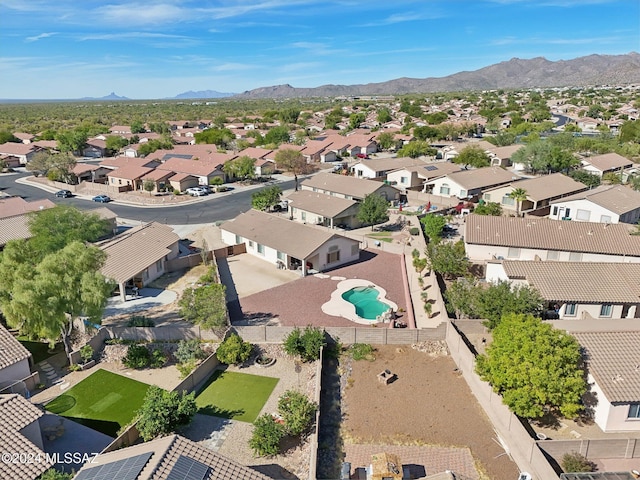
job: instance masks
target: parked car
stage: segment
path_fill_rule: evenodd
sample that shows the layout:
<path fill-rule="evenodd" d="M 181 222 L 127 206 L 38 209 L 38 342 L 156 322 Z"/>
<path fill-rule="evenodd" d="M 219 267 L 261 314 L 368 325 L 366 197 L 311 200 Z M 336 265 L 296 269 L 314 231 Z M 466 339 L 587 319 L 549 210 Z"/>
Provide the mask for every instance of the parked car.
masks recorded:
<path fill-rule="evenodd" d="M 64 189 L 62 190 L 60 190 L 55 193 L 55 197 L 62 198 L 69 198 L 73 196 L 72 192 L 68 190 Z"/>
<path fill-rule="evenodd" d="M 111 201 L 111 199 L 109 196 L 102 194 L 94 197 L 91 199 L 95 202 L 103 203 L 107 203 Z"/>
<path fill-rule="evenodd" d="M 187 188 L 186 193 L 192 196 L 204 196 L 208 194 L 207 188 L 206 190 L 205 187 L 200 186 L 198 187 L 193 187 Z"/>

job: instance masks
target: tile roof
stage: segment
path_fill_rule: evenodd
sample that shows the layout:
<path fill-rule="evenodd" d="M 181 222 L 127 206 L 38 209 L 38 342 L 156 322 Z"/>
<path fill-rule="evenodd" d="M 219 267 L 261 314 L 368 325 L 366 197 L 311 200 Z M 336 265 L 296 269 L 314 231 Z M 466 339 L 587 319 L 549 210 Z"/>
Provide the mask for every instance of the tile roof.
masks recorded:
<path fill-rule="evenodd" d="M 615 213 L 620 215 L 640 208 L 640 192 L 634 190 L 622 185 L 602 185 L 592 189 L 566 197 L 561 200 L 563 202 L 578 200 L 588 200 Z"/>
<path fill-rule="evenodd" d="M 4 326 L 0 325 L 0 369 L 8 367 L 29 358 L 31 354 Z"/>
<path fill-rule="evenodd" d="M 514 153 L 524 147 L 524 144 L 504 146 L 502 147 L 496 147 L 494 146 L 487 149 L 495 156 L 502 159 L 506 159 L 510 158 Z M 485 142 L 488 143 L 490 142 Z"/>
<path fill-rule="evenodd" d="M 165 160 L 173 157 L 191 159 L 195 160 L 212 162 L 218 164 L 223 164 L 236 156 L 235 154 L 223 153 L 218 153 L 216 145 L 206 144 L 199 144 L 195 145 L 175 145 L 173 149 L 169 150 L 158 150 L 148 156 L 156 159 Z"/>
<path fill-rule="evenodd" d="M 220 164 L 219 162 L 206 160 L 196 160 L 174 157 L 169 158 L 162 164 L 157 167 L 158 170 L 171 171 L 178 173 L 182 173 L 199 176 L 208 176 L 219 170 Z"/>
<path fill-rule="evenodd" d="M 640 340 L 640 331 L 615 332 L 576 332 L 572 334 L 585 349 L 585 357 L 589 371 L 610 402 L 616 402 L 627 403 L 640 401 L 640 351 L 638 347 Z"/>
<path fill-rule="evenodd" d="M 136 165 L 131 164 L 125 166 L 119 167 L 115 170 L 107 174 L 108 177 L 118 178 L 123 179 L 132 180 L 136 180 L 153 171 L 153 169 L 147 167 Z"/>
<path fill-rule="evenodd" d="M 157 160 L 147 158 L 119 156 L 105 159 L 99 165 L 104 167 L 111 168 L 119 168 L 131 165 L 153 168 L 159 164 L 160 162 Z"/>
<path fill-rule="evenodd" d="M 37 146 L 33 144 L 26 144 L 20 143 L 8 142 L 0 145 L 0 153 L 6 154 L 17 155 L 27 155 L 37 150 Z"/>
<path fill-rule="evenodd" d="M 163 258 L 171 252 L 170 247 L 179 241 L 179 237 L 171 227 L 159 223 L 153 222 L 144 225 L 140 225 L 98 244 L 99 248 L 107 253 L 107 258 L 101 272 L 105 277 L 113 279 L 118 282 L 125 282 L 141 272 L 157 261 Z"/>
<path fill-rule="evenodd" d="M 29 219 L 25 214 L 16 216 L 4 218 L 0 218 L 0 246 L 4 246 L 8 242 L 12 240 L 25 239 L 30 238 L 31 234 L 29 228 Z"/>
<path fill-rule="evenodd" d="M 271 480 L 271 477 L 266 476 L 251 468 L 240 464 L 222 455 L 199 444 L 178 435 L 170 435 L 165 437 L 100 455 L 95 459 L 93 464 L 87 464 L 79 472 L 88 472 L 93 468 L 146 453 L 151 452 L 151 457 L 141 471 L 134 480 L 166 480 L 180 457 L 191 459 L 209 467 L 208 471 L 202 480 Z"/>
<path fill-rule="evenodd" d="M 633 162 L 625 157 L 616 153 L 609 153 L 583 158 L 583 164 L 589 164 L 601 171 L 605 171 L 627 167 L 633 165 Z"/>
<path fill-rule="evenodd" d="M 349 195 L 355 198 L 363 198 L 368 195 L 373 193 L 385 185 L 376 181 L 329 173 L 319 173 L 303 181 L 300 185 L 311 189 L 316 188 L 345 195 Z"/>
<path fill-rule="evenodd" d="M 242 150 L 237 153 L 237 157 L 247 156 L 254 159 L 262 159 L 273 152 L 273 150 L 259 147 L 249 147 Z"/>
<path fill-rule="evenodd" d="M 5 218 L 13 216 L 22 215 L 31 212 L 42 210 L 42 209 L 55 207 L 55 203 L 47 199 L 39 200 L 28 202 L 22 198 L 17 196 L 15 197 L 8 197 L 0 199 L 0 218 Z"/>
<path fill-rule="evenodd" d="M 33 480 L 53 465 L 47 461 L 45 453 L 27 437 L 19 432 L 39 419 L 44 413 L 20 395 L 14 394 L 8 395 L 0 395 L 0 452 L 21 455 L 27 458 L 32 458 L 34 462 L 0 462 L 0 478 L 15 480 Z M 41 438 L 33 440 L 42 442 Z"/>
<path fill-rule="evenodd" d="M 424 167 L 428 164 L 422 160 L 405 157 L 397 158 L 393 157 L 386 158 L 379 158 L 360 161 L 350 168 L 354 169 L 358 166 L 363 166 L 369 168 L 375 172 L 382 171 L 396 170 L 405 167 L 420 166 Z"/>
<path fill-rule="evenodd" d="M 486 187 L 490 187 L 511 182 L 520 178 L 516 175 L 500 167 L 486 167 L 482 168 L 457 171 L 446 175 L 451 181 L 469 190 Z"/>
<path fill-rule="evenodd" d="M 630 235 L 628 226 L 624 224 L 611 224 L 552 220 L 544 218 L 522 217 L 487 216 L 472 214 L 466 217 L 465 236 L 465 243 L 470 244 L 513 247 L 562 251 L 571 252 L 581 252 L 640 257 L 640 236 Z"/>
<path fill-rule="evenodd" d="M 510 279 L 525 279 L 529 285 L 535 287 L 546 300 L 573 303 L 640 303 L 640 264 L 634 263 L 567 262 L 543 261 L 516 261 L 506 260 L 501 263 L 505 271 Z"/>
<path fill-rule="evenodd" d="M 156 169 L 149 172 L 142 177 L 143 180 L 148 180 L 146 179 L 157 181 L 161 180 L 165 180 L 176 174 L 172 171 L 168 170 L 162 170 Z"/>
<path fill-rule="evenodd" d="M 332 218 L 337 216 L 352 206 L 357 205 L 356 201 L 307 190 L 301 190 L 292 193 L 287 197 L 292 207 L 324 216 L 325 217 Z"/>
<path fill-rule="evenodd" d="M 321 246 L 333 238 L 340 236 L 323 229 L 317 228 L 253 209 L 240 215 L 233 220 L 226 222 L 220 226 L 221 229 L 285 253 L 299 259 L 305 259 Z"/>
<path fill-rule="evenodd" d="M 97 170 L 101 168 L 103 168 L 99 165 L 83 163 L 78 163 L 72 168 L 71 172 L 75 174 L 76 175 L 80 175 L 84 173 Z"/>
<path fill-rule="evenodd" d="M 519 188 L 526 190 L 528 198 L 534 201 L 540 201 L 556 197 L 568 195 L 582 190 L 586 190 L 588 187 L 582 183 L 578 182 L 567 176 L 561 173 L 556 173 L 548 175 L 532 178 L 525 178 L 512 182 L 511 185 L 514 189 Z M 488 189 L 487 193 L 495 189 Z"/>

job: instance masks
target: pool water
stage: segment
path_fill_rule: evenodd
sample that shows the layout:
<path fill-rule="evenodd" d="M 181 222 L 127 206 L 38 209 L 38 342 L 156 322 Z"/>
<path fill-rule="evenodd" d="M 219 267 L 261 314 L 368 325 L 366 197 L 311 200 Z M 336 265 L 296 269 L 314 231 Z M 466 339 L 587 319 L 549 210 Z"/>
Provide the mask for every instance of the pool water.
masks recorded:
<path fill-rule="evenodd" d="M 377 299 L 380 293 L 375 287 L 355 287 L 343 293 L 342 298 L 346 301 L 354 305 L 356 309 L 356 314 L 362 318 L 369 320 L 376 320 L 377 317 L 389 310 L 390 306 L 387 304 L 382 302 Z"/>

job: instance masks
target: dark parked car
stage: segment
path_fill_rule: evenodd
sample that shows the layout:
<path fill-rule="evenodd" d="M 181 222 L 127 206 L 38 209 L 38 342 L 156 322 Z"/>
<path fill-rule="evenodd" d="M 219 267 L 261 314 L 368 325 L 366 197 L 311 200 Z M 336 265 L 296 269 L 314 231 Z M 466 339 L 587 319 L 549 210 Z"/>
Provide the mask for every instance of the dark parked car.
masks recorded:
<path fill-rule="evenodd" d="M 55 197 L 62 198 L 69 198 L 73 196 L 72 192 L 68 190 L 60 190 L 55 193 Z"/>
<path fill-rule="evenodd" d="M 91 199 L 95 202 L 103 203 L 107 203 L 111 201 L 111 199 L 109 196 L 105 195 L 99 195 L 94 197 Z"/>

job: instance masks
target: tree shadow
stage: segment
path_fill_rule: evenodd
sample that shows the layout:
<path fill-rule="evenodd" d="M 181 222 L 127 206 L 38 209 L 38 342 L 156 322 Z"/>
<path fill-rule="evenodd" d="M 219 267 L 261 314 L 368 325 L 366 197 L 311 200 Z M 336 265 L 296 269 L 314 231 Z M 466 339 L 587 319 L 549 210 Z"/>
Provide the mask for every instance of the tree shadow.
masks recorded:
<path fill-rule="evenodd" d="M 291 480 L 300 480 L 298 476 L 281 466 L 276 464 L 266 464 L 264 465 L 254 465 L 249 467 L 255 470 L 262 474 L 274 479 Z"/>
<path fill-rule="evenodd" d="M 245 413 L 245 409 L 225 409 L 215 405 L 207 405 L 199 408 L 198 413 L 211 416 L 227 419 L 231 420 Z"/>

